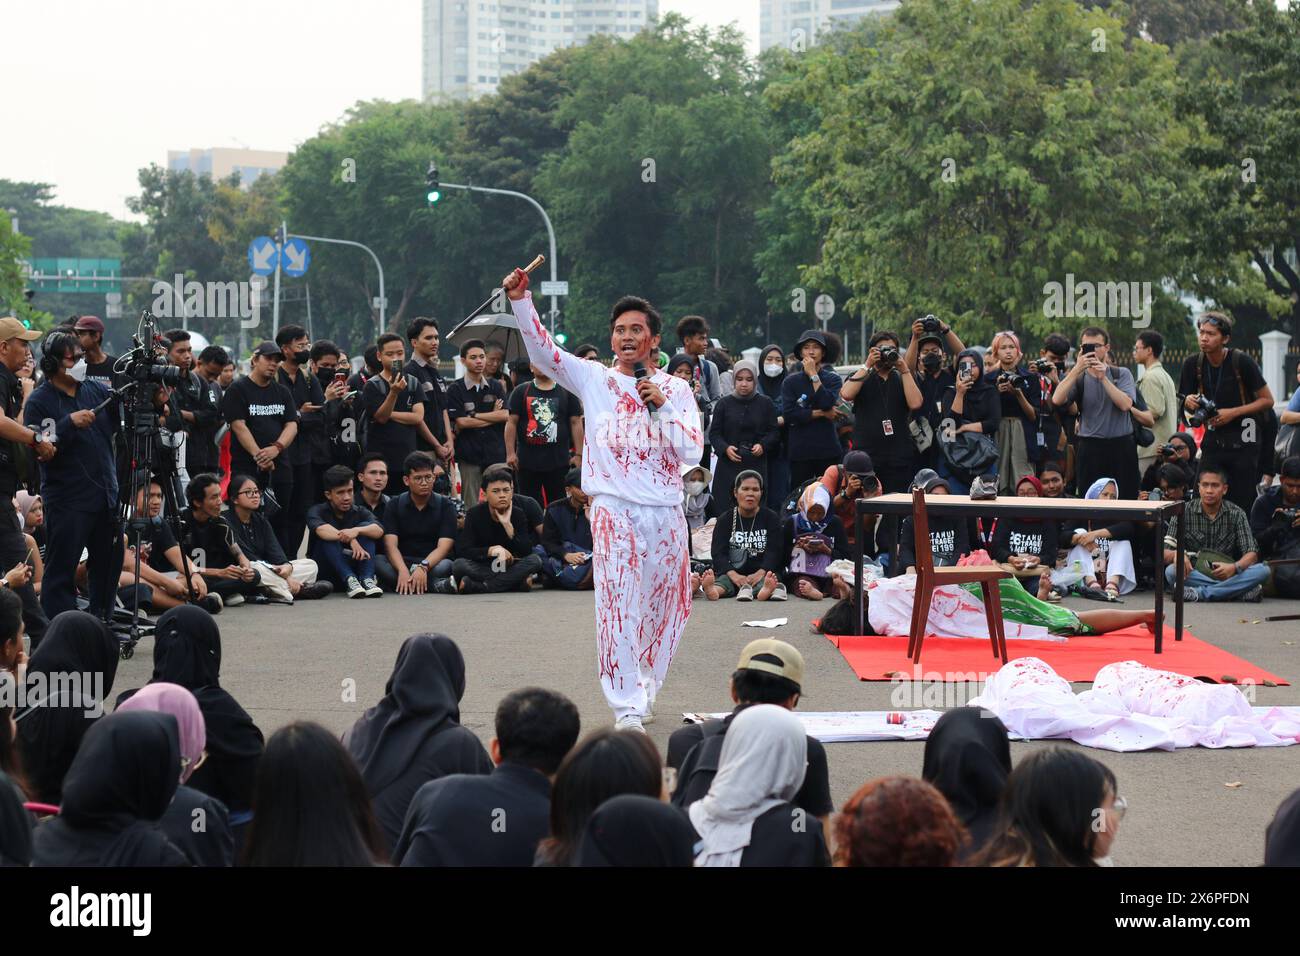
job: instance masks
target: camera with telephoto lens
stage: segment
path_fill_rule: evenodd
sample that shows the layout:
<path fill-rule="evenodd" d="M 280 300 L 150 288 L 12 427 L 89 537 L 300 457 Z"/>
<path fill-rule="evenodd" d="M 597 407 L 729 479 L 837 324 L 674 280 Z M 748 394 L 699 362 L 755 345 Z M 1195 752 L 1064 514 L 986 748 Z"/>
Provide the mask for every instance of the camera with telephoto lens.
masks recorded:
<path fill-rule="evenodd" d="M 1051 360 L 1044 358 L 1039 358 L 1032 361 L 1031 366 L 1034 371 L 1042 375 L 1049 375 L 1055 370 L 1056 366 Z"/>
<path fill-rule="evenodd" d="M 934 314 L 929 314 L 919 319 L 923 334 L 942 334 L 943 324 Z"/>
<path fill-rule="evenodd" d="M 899 350 L 897 346 L 887 346 L 883 345 L 879 347 L 879 364 L 883 367 L 888 368 L 896 364 L 899 358 Z"/>
<path fill-rule="evenodd" d="M 1193 427 L 1201 427 L 1218 415 L 1218 409 L 1216 404 L 1204 395 L 1198 395 L 1199 403 L 1196 409 L 1188 415 L 1188 422 Z"/>
<path fill-rule="evenodd" d="M 1012 372 L 1002 371 L 997 375 L 996 381 L 999 386 L 1004 382 L 1010 382 L 1012 387 L 1019 390 L 1025 390 L 1028 386 L 1028 380 L 1023 376 Z"/>
<path fill-rule="evenodd" d="M 165 355 L 158 354 L 159 346 L 154 344 L 159 341 L 155 318 L 151 312 L 143 311 L 137 336 L 133 337 L 134 348 L 118 360 L 122 365 L 120 370 L 124 376 L 140 383 L 154 383 L 174 388 L 188 382 L 188 376 L 185 370 L 172 364 Z"/>

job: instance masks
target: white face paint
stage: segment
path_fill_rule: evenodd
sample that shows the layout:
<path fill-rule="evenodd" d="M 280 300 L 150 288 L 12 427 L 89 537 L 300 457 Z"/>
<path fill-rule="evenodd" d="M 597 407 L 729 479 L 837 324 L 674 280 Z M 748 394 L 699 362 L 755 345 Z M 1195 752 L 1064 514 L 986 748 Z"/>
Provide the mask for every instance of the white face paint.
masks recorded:
<path fill-rule="evenodd" d="M 87 365 L 84 358 L 78 360 L 67 372 L 73 380 L 80 383 L 85 381 L 87 373 Z"/>

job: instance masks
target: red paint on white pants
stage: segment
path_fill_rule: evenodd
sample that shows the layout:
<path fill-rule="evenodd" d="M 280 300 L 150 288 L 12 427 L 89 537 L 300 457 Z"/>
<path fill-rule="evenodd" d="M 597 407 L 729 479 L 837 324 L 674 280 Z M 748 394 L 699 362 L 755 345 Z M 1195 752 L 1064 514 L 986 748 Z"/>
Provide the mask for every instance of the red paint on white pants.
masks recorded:
<path fill-rule="evenodd" d="M 608 495 L 595 496 L 591 511 L 598 667 L 599 678 L 608 703 L 617 718 L 629 714 L 644 714 L 663 683 L 690 614 L 690 570 L 687 526 L 681 507 L 637 505 Z"/>

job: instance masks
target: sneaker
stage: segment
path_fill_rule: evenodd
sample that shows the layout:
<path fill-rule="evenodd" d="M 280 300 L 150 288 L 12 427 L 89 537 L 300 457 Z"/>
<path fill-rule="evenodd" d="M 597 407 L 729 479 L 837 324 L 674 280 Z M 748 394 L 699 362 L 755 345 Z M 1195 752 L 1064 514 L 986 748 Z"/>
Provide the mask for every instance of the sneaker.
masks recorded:
<path fill-rule="evenodd" d="M 745 585 L 738 590 L 736 597 L 736 601 L 746 602 L 754 601 L 753 587 L 750 585 Z"/>
<path fill-rule="evenodd" d="M 373 598 L 382 597 L 384 592 L 378 585 L 375 578 L 371 577 L 364 580 L 362 583 L 366 597 Z"/>
<path fill-rule="evenodd" d="M 646 733 L 642 720 L 637 714 L 629 714 L 617 719 L 614 729 L 622 731 L 635 731 L 644 734 Z"/>
<path fill-rule="evenodd" d="M 993 500 L 997 498 L 997 487 L 996 480 L 982 476 L 975 479 L 970 486 L 970 500 Z"/>
<path fill-rule="evenodd" d="M 656 719 L 653 711 L 654 701 L 650 700 L 647 704 L 645 711 L 641 716 L 641 721 L 643 725 L 653 723 Z"/>
<path fill-rule="evenodd" d="M 462 578 L 460 582 L 460 593 L 468 595 L 473 594 L 481 594 L 486 593 L 486 587 L 482 582 L 472 578 Z"/>
<path fill-rule="evenodd" d="M 223 604 L 227 607 L 236 607 L 245 603 L 245 597 L 241 594 L 234 594 L 223 599 Z"/>
<path fill-rule="evenodd" d="M 347 595 L 349 599 L 365 598 L 366 594 L 366 589 L 354 575 L 347 578 Z"/>
<path fill-rule="evenodd" d="M 198 606 L 212 615 L 219 614 L 224 606 L 224 602 L 219 594 L 209 593 L 197 601 Z"/>
<path fill-rule="evenodd" d="M 429 588 L 430 593 L 443 594 L 458 594 L 457 584 L 453 575 L 447 577 L 434 579 Z"/>
<path fill-rule="evenodd" d="M 1255 585 L 1248 591 L 1243 594 L 1240 600 L 1249 603 L 1260 603 L 1262 600 L 1262 585 Z"/>
<path fill-rule="evenodd" d="M 1197 603 L 1200 599 L 1200 595 L 1196 588 L 1185 586 L 1183 589 L 1183 597 L 1182 599 L 1184 603 Z"/>
<path fill-rule="evenodd" d="M 779 583 L 773 590 L 769 598 L 770 601 L 786 601 L 788 598 L 787 586 L 783 583 Z"/>
<path fill-rule="evenodd" d="M 298 600 L 314 600 L 323 598 L 329 595 L 333 592 L 333 586 L 331 582 L 323 580 L 319 580 L 301 588 L 297 596 Z"/>

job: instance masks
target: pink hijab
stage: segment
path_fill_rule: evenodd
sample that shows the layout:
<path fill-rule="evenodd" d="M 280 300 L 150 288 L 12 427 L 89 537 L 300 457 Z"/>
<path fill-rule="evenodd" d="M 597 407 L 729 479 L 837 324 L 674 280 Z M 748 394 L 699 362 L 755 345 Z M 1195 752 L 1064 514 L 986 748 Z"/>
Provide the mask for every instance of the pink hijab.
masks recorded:
<path fill-rule="evenodd" d="M 153 711 L 169 714 L 176 719 L 179 730 L 181 756 L 184 762 L 180 779 L 183 784 L 196 767 L 206 745 L 206 731 L 204 719 L 196 698 L 189 690 L 176 684 L 161 682 L 146 685 L 117 707 L 115 711 Z"/>
<path fill-rule="evenodd" d="M 31 509 L 36 502 L 41 500 L 39 495 L 35 495 L 31 494 L 25 490 L 19 490 L 15 496 L 15 502 L 18 511 L 21 515 L 23 519 L 24 530 L 28 530 L 28 517 Z"/>

